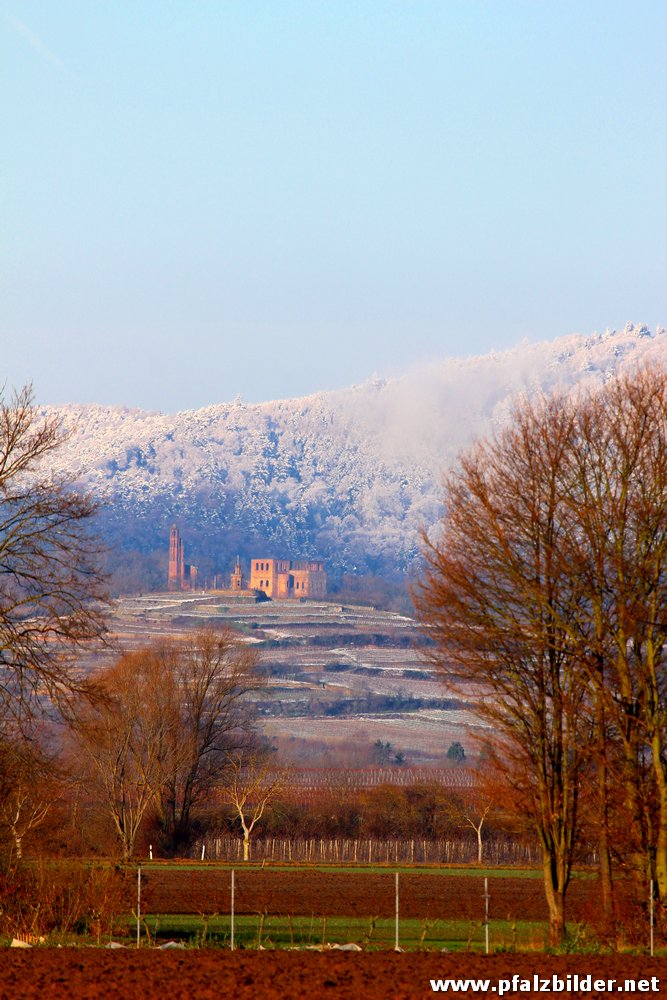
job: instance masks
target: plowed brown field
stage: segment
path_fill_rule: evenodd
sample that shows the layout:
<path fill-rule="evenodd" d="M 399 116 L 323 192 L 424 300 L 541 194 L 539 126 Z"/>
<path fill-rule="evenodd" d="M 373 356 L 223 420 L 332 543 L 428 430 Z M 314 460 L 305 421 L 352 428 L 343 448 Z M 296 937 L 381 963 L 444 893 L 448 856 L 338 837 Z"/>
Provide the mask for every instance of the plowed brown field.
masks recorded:
<path fill-rule="evenodd" d="M 515 975 L 532 982 L 534 974 L 550 979 L 555 974 L 564 984 L 567 974 L 616 980 L 612 992 L 628 978 L 648 980 L 648 996 L 667 996 L 667 960 L 623 956 L 559 957 L 536 955 L 456 956 L 428 953 L 396 954 L 391 952 L 355 954 L 325 954 L 294 952 L 234 953 L 209 951 L 159 952 L 143 950 L 110 951 L 82 949 L 36 949 L 32 951 L 3 951 L 0 955 L 0 1000 L 61 1000 L 83 1000 L 167 997 L 171 1000 L 232 997 L 236 1000 L 286 1000 L 330 998 L 334 1000 L 420 1000 L 434 995 L 429 980 L 457 977 L 490 979 L 488 991 L 459 991 L 458 996 L 499 996 L 492 988 L 501 979 L 510 979 Z M 608 998 L 608 992 L 595 989 L 577 994 L 560 991 L 562 997 Z M 532 989 L 504 995 L 508 996 L 535 997 L 539 995 Z M 651 976 L 659 980 L 658 992 L 652 990 Z"/>
<path fill-rule="evenodd" d="M 394 873 L 366 873 L 355 870 L 333 872 L 306 870 L 237 869 L 235 876 L 235 909 L 238 914 L 266 913 L 272 915 L 378 916 L 393 917 L 395 904 Z M 201 914 L 230 912 L 230 870 L 211 868 L 180 870 L 166 867 L 142 874 L 142 899 L 145 911 L 154 914 L 181 913 Z M 479 919 L 483 912 L 484 879 L 480 877 L 423 872 L 418 874 L 406 873 L 400 875 L 400 910 L 402 918 L 431 919 Z M 490 917 L 500 919 L 546 920 L 548 915 L 541 878 L 511 877 L 491 877 L 489 881 Z M 594 913 L 598 888 L 594 879 L 575 879 L 568 890 L 568 920 L 588 920 Z"/>

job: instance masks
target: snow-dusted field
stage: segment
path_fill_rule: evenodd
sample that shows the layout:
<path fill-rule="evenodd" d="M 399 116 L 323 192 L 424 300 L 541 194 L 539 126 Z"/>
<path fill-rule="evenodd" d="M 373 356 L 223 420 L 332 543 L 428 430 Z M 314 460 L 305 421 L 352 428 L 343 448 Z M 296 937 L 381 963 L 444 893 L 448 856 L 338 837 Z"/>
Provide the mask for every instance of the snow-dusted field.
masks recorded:
<path fill-rule="evenodd" d="M 293 738 L 369 747 L 377 740 L 389 742 L 408 757 L 423 759 L 441 757 L 455 739 L 472 749 L 473 735 L 483 730 L 466 704 L 471 694 L 456 690 L 446 678 L 440 678 L 429 666 L 417 645 L 424 640 L 415 620 L 369 607 L 345 606 L 331 602 L 272 602 L 234 601 L 222 594 L 175 594 L 159 593 L 128 597 L 118 600 L 110 627 L 119 649 L 137 649 L 162 636 L 177 638 L 206 623 L 233 628 L 241 640 L 255 643 L 268 674 L 266 687 L 255 695 L 260 711 L 260 723 L 265 734 L 283 744 Z M 109 663 L 118 652 L 110 651 L 89 666 L 98 670 Z"/>
<path fill-rule="evenodd" d="M 460 712 L 422 712 L 398 717 L 374 715 L 339 718 L 313 718 L 306 716 L 264 719 L 262 723 L 263 731 L 269 736 L 277 740 L 280 748 L 286 747 L 291 738 L 303 739 L 361 746 L 374 744 L 376 740 L 389 741 L 395 749 L 403 751 L 409 761 L 416 752 L 433 758 L 444 756 L 452 741 L 459 741 L 470 751 L 474 750 L 477 740 L 489 730 L 478 723 L 470 713 Z"/>

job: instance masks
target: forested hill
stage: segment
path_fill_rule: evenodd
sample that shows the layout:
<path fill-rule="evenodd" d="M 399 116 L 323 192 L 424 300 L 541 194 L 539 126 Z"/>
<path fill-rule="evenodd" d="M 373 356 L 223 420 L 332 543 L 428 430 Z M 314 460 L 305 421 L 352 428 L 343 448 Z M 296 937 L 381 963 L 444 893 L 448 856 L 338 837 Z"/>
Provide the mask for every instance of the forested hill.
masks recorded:
<path fill-rule="evenodd" d="M 162 578 L 169 525 L 178 522 L 185 537 L 186 559 L 198 565 L 202 574 L 229 570 L 234 555 L 322 556 L 333 571 L 389 574 L 409 571 L 418 556 L 420 526 L 431 527 L 441 512 L 441 476 L 463 445 L 505 420 L 517 394 L 600 382 L 625 363 L 667 363 L 667 331 L 629 325 L 622 331 L 587 336 L 573 335 L 470 359 L 452 359 L 417 368 L 392 381 L 374 379 L 352 388 L 293 399 L 253 404 L 237 400 L 173 414 L 100 406 L 67 406 L 56 409 L 73 435 L 56 458 L 57 470 L 71 472 L 102 501 L 101 530 L 113 549 L 113 567 L 125 566 L 128 587 L 159 585 Z"/>

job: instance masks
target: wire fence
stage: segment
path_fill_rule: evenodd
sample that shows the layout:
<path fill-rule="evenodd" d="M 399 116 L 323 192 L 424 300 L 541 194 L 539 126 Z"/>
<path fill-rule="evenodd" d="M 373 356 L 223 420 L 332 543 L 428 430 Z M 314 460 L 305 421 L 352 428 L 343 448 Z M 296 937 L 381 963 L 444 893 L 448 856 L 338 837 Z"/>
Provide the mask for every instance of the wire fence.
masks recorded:
<path fill-rule="evenodd" d="M 235 930 L 239 947 L 324 947 L 347 942 L 356 948 L 403 946 L 506 950 L 545 948 L 548 935 L 548 912 L 540 870 L 433 869 L 370 870 L 321 865 L 264 866 L 256 861 L 248 865 L 208 863 L 147 863 L 137 875 L 136 934 L 153 942 L 164 936 L 194 937 L 198 941 L 233 946 Z M 639 898 L 625 879 L 617 885 L 617 924 L 613 931 L 618 942 L 654 952 L 654 912 L 646 904 L 653 896 L 652 888 Z M 600 889 L 596 879 L 577 877 L 568 891 L 567 918 L 579 942 L 608 940 L 608 929 L 600 917 Z M 665 934 L 662 922 L 655 933 Z"/>

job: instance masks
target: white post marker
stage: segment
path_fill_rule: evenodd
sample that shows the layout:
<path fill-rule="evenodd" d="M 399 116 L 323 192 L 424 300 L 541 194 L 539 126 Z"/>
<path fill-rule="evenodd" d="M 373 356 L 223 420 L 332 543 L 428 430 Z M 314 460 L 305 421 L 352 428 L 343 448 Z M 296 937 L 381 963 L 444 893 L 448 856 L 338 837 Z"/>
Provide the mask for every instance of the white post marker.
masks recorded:
<path fill-rule="evenodd" d="M 488 881 L 488 877 L 485 877 L 484 881 L 485 895 L 485 952 L 488 956 L 489 950 L 489 904 Z"/>
<path fill-rule="evenodd" d="M 399 951 L 399 873 L 396 871 L 395 880 L 395 950 Z"/>
<path fill-rule="evenodd" d="M 201 858 L 202 862 L 204 860 L 205 856 L 205 843 L 202 843 Z"/>
<path fill-rule="evenodd" d="M 235 879 L 235 872 L 233 868 L 231 871 L 231 922 L 230 945 L 230 949 L 234 951 L 234 911 Z"/>
<path fill-rule="evenodd" d="M 150 844 L 149 847 L 149 859 L 152 860 L 153 860 L 153 853 L 152 844 Z"/>
<path fill-rule="evenodd" d="M 140 948 L 140 928 L 141 906 L 141 866 L 138 864 L 137 877 L 137 914 L 136 937 L 136 947 Z"/>

